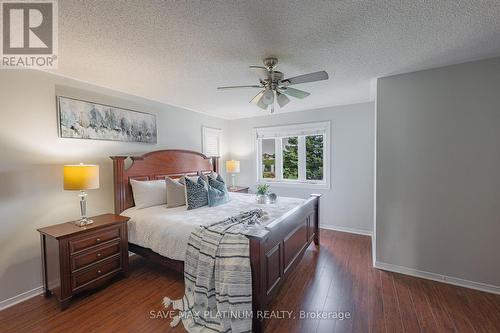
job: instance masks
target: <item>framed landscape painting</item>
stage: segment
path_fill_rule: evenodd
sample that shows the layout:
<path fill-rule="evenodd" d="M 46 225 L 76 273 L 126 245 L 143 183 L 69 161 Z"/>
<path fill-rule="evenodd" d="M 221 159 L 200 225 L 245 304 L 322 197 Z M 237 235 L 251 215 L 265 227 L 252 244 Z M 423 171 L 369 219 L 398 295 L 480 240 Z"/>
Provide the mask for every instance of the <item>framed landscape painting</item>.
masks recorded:
<path fill-rule="evenodd" d="M 72 138 L 134 142 L 156 144 L 157 138 L 156 115 L 120 108 L 61 96 L 57 96 L 58 110 L 59 136 L 63 138 Z"/>

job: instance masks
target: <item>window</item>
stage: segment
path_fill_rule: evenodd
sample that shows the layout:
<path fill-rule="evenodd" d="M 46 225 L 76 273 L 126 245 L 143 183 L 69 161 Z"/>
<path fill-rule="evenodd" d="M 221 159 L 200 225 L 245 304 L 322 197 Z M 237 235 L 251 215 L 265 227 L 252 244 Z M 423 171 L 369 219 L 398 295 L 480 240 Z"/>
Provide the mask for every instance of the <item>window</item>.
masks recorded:
<path fill-rule="evenodd" d="M 202 146 L 203 154 L 209 157 L 220 156 L 221 154 L 220 150 L 220 146 L 222 130 L 203 126 L 202 129 Z"/>
<path fill-rule="evenodd" d="M 261 143 L 262 145 L 262 178 L 269 179 L 275 179 L 275 173 L 276 167 L 275 160 L 276 162 L 275 156 L 276 158 L 275 149 L 275 139 L 263 139 Z"/>
<path fill-rule="evenodd" d="M 260 128 L 255 129 L 256 144 L 257 148 L 258 171 L 257 180 L 263 182 L 267 182 L 283 184 L 314 186 L 329 188 L 329 144 L 330 122 L 321 122 L 296 125 Z"/>
<path fill-rule="evenodd" d="M 283 171 L 283 179 L 298 180 L 298 137 L 296 136 L 294 137 L 286 137 L 282 138 L 282 149 Z"/>
<path fill-rule="evenodd" d="M 305 137 L 306 159 L 306 180 L 323 180 L 323 161 L 324 139 L 324 135 L 313 135 Z"/>

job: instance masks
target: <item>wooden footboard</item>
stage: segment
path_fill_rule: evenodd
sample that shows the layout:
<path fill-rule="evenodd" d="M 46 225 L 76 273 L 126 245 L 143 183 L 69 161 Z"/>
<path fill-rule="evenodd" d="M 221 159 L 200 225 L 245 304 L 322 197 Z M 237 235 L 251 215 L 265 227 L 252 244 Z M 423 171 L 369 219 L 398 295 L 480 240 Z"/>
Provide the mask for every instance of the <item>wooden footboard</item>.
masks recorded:
<path fill-rule="evenodd" d="M 268 305 L 275 296 L 286 279 L 300 261 L 311 242 L 319 246 L 319 201 L 320 195 L 313 194 L 305 203 L 269 225 L 265 233 L 249 237 L 250 241 L 250 251 L 252 271 L 254 320 L 253 322 L 254 332 L 262 332 L 264 325 L 261 314 L 268 309 Z"/>

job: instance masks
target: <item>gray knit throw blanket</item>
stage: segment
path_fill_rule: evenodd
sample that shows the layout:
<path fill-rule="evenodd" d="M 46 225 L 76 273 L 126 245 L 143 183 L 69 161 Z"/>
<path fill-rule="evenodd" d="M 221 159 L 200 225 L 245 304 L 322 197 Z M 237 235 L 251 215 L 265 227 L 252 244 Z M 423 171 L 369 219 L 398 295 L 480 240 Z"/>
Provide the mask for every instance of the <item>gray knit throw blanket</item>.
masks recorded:
<path fill-rule="evenodd" d="M 252 282 L 249 252 L 249 239 L 243 234 L 251 226 L 258 222 L 265 213 L 260 209 L 255 209 L 207 226 L 201 226 L 191 233 L 188 244 L 184 266 L 185 294 L 181 299 L 175 300 L 165 297 L 163 302 L 166 309 L 172 304 L 174 309 L 180 310 L 178 315 L 174 317 L 170 326 L 175 327 L 181 319 L 186 330 L 191 333 L 198 332 L 252 332 Z"/>

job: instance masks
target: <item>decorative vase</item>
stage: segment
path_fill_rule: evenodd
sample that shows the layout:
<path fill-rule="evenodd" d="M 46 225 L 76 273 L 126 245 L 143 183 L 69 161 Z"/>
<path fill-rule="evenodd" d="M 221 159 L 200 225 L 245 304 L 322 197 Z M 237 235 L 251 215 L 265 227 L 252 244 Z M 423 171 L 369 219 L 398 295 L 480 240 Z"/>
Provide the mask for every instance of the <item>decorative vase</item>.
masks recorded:
<path fill-rule="evenodd" d="M 266 204 L 268 201 L 269 200 L 267 195 L 265 194 L 257 194 L 256 197 L 257 199 L 257 203 L 260 204 Z"/>

